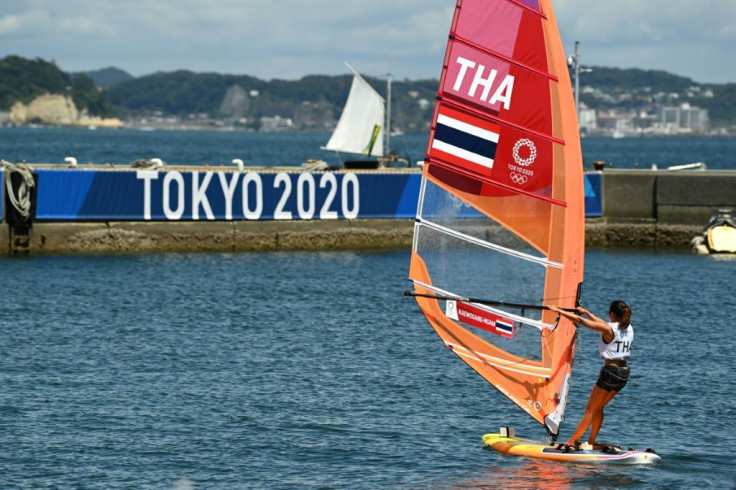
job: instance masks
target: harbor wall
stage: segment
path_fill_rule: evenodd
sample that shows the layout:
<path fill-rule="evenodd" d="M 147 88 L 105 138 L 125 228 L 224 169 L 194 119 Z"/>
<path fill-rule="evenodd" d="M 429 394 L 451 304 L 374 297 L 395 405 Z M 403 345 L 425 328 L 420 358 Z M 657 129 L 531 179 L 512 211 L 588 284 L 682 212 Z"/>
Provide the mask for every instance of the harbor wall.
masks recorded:
<path fill-rule="evenodd" d="M 590 245 L 637 246 L 655 245 L 659 247 L 688 248 L 691 239 L 702 232 L 712 215 L 722 208 L 736 208 L 736 171 L 721 170 L 717 171 L 688 171 L 638 170 L 606 170 L 602 175 L 601 199 L 602 203 L 602 224 L 594 221 L 587 224 L 589 231 L 587 239 Z"/>
<path fill-rule="evenodd" d="M 0 238 L 0 253 L 124 253 L 140 251 L 225 251 L 322 250 L 392 248 L 410 247 L 421 176 L 417 169 L 362 171 L 301 172 L 298 167 L 245 169 L 241 171 L 232 168 L 172 167 L 157 170 L 91 166 L 72 168 L 35 164 L 32 168 L 36 182 L 31 227 L 18 225 L 12 205 L 3 197 L 3 223 Z"/>
<path fill-rule="evenodd" d="M 410 248 L 420 181 L 419 169 L 397 169 L 306 173 L 295 167 L 246 169 L 185 167 L 153 170 L 116 167 L 63 168 L 49 165 L 31 165 L 37 184 L 32 225 L 25 230 L 10 223 L 7 217 L 13 213 L 4 194 L 2 200 L 4 222 L 0 228 L 0 253 L 117 253 L 165 251 L 248 251 Z M 736 171 L 685 172 L 608 170 L 585 174 L 586 242 L 591 247 L 632 246 L 687 248 L 692 237 L 700 232 L 711 214 L 721 207 L 736 207 Z"/>

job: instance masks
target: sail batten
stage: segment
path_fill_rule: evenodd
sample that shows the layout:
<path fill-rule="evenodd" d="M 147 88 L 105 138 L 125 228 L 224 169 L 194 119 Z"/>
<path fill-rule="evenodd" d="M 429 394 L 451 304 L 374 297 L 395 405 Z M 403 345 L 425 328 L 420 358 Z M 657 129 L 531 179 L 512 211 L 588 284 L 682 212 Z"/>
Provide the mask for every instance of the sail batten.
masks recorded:
<path fill-rule="evenodd" d="M 457 108 L 485 118 L 488 120 L 517 129 L 517 130 L 527 132 L 536 136 L 557 144 L 565 145 L 565 141 L 556 137 L 553 135 L 537 131 L 532 128 L 519 125 L 507 120 L 502 119 L 493 114 L 486 114 L 461 100 L 451 99 L 443 99 L 441 95 L 439 100 L 442 100 L 446 106 Z"/>
<path fill-rule="evenodd" d="M 556 82 L 559 81 L 557 77 L 549 73 L 540 70 L 531 66 L 528 66 L 524 64 L 495 51 L 487 49 L 482 46 L 460 36 L 451 34 L 451 38 L 459 42 L 491 56 L 507 62 L 541 76 Z"/>
<path fill-rule="evenodd" d="M 418 219 L 419 225 L 423 225 L 438 231 L 471 243 L 519 258 L 520 259 L 546 266 L 562 269 L 563 265 L 559 263 L 550 261 L 546 259 L 537 257 L 531 255 L 507 248 L 497 244 L 483 240 L 443 226 L 426 219 Z"/>
<path fill-rule="evenodd" d="M 445 342 L 446 346 L 454 351 L 457 355 L 469 358 L 476 361 L 486 364 L 495 368 L 516 372 L 516 373 L 547 378 L 551 377 L 552 371 L 547 368 L 536 368 L 533 366 L 529 366 L 516 362 L 509 361 L 499 358 L 490 356 L 468 349 L 463 346 L 449 342 Z"/>
<path fill-rule="evenodd" d="M 469 301 L 468 304 L 472 304 L 475 307 L 497 315 L 502 315 L 513 321 L 534 327 L 540 330 L 553 330 L 557 327 L 553 324 L 549 324 L 533 320 L 533 319 L 514 314 L 507 311 L 494 308 L 484 304 Z M 446 296 L 455 297 L 457 301 L 463 301 L 463 297 L 452 292 L 418 281 L 412 281 L 412 283 L 435 293 Z"/>
<path fill-rule="evenodd" d="M 584 220 L 582 161 L 577 120 L 567 65 L 550 0 L 457 0 L 444 57 L 422 175 L 409 274 L 417 303 L 444 344 L 477 373 L 556 437 L 565 411 L 575 345 L 575 325 L 540 305 L 575 308 L 583 276 Z M 488 301 L 471 298 L 495 298 Z"/>
<path fill-rule="evenodd" d="M 563 207 L 567 206 L 566 202 L 544 196 L 523 190 L 485 177 L 473 174 L 461 168 L 454 167 L 451 163 L 443 161 L 435 157 L 428 157 L 425 161 L 429 166 L 434 165 L 462 176 L 468 176 L 477 181 L 486 183 L 515 193 L 524 195 L 559 206 Z"/>
<path fill-rule="evenodd" d="M 525 9 L 526 9 L 532 13 L 539 16 L 547 21 L 547 16 L 540 10 L 538 2 L 534 1 L 533 3 L 538 6 L 534 7 L 529 5 L 523 1 L 515 0 L 507 0 L 510 2 L 516 4 Z"/>

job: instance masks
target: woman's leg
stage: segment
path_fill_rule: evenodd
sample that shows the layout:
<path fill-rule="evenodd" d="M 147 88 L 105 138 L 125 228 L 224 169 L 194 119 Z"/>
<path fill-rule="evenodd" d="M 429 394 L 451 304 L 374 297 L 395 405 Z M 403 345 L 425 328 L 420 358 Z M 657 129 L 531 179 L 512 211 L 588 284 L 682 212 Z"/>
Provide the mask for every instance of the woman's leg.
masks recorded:
<path fill-rule="evenodd" d="M 593 415 L 591 425 L 591 431 L 590 436 L 588 441 L 590 444 L 594 444 L 603 422 L 604 416 L 604 408 L 611 400 L 615 396 L 617 392 L 613 391 L 601 390 L 606 393 L 605 397 L 602 399 L 602 403 L 598 409 Z"/>
<path fill-rule="evenodd" d="M 576 430 L 567 443 L 572 444 L 580 440 L 593 421 L 593 417 L 598 410 L 602 410 L 602 408 L 609 392 L 600 388 L 596 385 L 594 385 L 583 416 Z"/>

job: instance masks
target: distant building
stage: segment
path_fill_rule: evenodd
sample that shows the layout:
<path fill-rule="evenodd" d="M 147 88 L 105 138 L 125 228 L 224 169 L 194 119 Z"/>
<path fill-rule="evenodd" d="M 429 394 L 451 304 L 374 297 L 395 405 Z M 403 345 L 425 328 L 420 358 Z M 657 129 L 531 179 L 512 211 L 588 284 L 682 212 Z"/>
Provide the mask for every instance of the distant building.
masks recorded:
<path fill-rule="evenodd" d="M 294 124 L 292 118 L 283 118 L 277 115 L 272 117 L 260 117 L 260 131 L 265 132 L 269 132 L 288 131 L 293 129 Z"/>
<path fill-rule="evenodd" d="M 667 106 L 660 108 L 658 115 L 657 128 L 668 133 L 698 133 L 707 132 L 709 128 L 709 118 L 707 110 L 692 106 L 686 103 L 679 106 Z"/>
<path fill-rule="evenodd" d="M 597 124 L 596 113 L 595 109 L 590 108 L 584 103 L 580 103 L 579 112 L 579 125 L 581 130 L 588 131 L 594 130 L 597 128 Z"/>

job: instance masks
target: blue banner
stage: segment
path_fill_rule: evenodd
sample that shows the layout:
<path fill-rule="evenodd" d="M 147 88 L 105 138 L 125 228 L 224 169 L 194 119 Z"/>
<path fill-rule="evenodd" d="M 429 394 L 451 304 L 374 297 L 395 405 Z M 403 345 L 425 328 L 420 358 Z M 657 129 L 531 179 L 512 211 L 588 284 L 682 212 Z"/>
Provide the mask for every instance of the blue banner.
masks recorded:
<path fill-rule="evenodd" d="M 586 217 L 600 217 L 603 215 L 602 208 L 602 172 L 596 172 L 592 173 L 584 173 L 584 184 L 585 188 L 584 192 L 585 204 L 585 213 Z"/>
<path fill-rule="evenodd" d="M 36 221 L 121 221 L 282 220 L 395 218 L 415 218 L 421 176 L 419 173 L 285 172 L 181 171 L 128 170 L 38 169 L 38 192 Z M 586 216 L 601 216 L 601 174 L 588 172 L 585 177 Z"/>
<path fill-rule="evenodd" d="M 288 220 L 390 218 L 414 218 L 421 174 L 367 174 L 332 172 L 319 173 L 192 171 L 93 171 L 81 170 L 38 170 L 39 188 L 36 220 L 84 221 L 106 220 L 119 221 L 228 220 Z"/>

